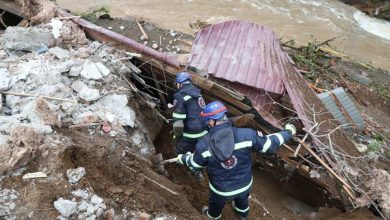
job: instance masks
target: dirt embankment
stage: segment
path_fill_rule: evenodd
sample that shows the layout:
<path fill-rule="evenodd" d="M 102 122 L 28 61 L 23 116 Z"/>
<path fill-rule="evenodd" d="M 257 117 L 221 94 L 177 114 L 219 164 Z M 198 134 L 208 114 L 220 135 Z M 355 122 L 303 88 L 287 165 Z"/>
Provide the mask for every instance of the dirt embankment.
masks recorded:
<path fill-rule="evenodd" d="M 367 14 L 373 17 L 384 19 L 390 21 L 390 2 L 387 0 L 340 0 L 345 3 L 353 6 Z"/>

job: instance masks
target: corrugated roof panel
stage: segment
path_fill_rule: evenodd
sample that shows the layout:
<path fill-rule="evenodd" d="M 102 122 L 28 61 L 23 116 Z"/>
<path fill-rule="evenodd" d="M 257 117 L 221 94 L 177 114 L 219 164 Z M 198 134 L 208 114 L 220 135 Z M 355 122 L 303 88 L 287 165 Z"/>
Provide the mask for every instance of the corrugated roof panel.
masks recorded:
<path fill-rule="evenodd" d="M 238 83 L 245 85 L 279 94 L 283 94 L 285 89 L 281 79 L 281 71 L 284 71 L 283 65 L 290 65 L 286 60 L 288 59 L 281 49 L 275 33 L 270 29 L 260 25 L 244 21 L 229 21 L 213 25 L 200 31 L 195 39 L 191 54 L 192 54 L 189 65 L 205 71 L 215 77 Z"/>

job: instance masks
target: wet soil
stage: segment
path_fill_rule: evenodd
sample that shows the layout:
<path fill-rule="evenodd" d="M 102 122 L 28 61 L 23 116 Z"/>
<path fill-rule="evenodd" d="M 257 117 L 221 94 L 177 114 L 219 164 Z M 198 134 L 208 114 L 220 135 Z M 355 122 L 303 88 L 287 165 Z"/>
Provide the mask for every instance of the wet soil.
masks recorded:
<path fill-rule="evenodd" d="M 340 0 L 343 2 L 347 4 L 351 5 L 365 13 L 373 17 L 374 17 L 390 21 L 390 2 L 387 0 Z"/>

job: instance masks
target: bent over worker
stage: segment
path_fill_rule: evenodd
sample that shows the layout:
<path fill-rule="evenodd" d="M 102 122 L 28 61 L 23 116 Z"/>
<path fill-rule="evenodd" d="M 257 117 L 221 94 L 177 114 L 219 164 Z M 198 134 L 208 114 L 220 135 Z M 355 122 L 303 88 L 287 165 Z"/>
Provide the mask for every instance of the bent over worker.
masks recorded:
<path fill-rule="evenodd" d="M 181 72 L 176 75 L 175 84 L 178 91 L 174 94 L 173 127 L 174 133 L 176 137 L 177 141 L 176 152 L 178 154 L 184 154 L 188 152 L 194 152 L 195 146 L 199 138 L 203 137 L 207 133 L 206 124 L 200 114 L 205 106 L 204 98 L 201 96 L 200 89 L 193 85 L 191 77 L 188 72 Z M 194 172 L 196 178 L 201 181 L 203 178 L 201 171 Z"/>
<path fill-rule="evenodd" d="M 255 130 L 247 128 L 239 128 L 233 127 L 226 114 L 228 109 L 219 101 L 214 101 L 206 106 L 201 115 L 206 120 L 209 127 L 209 133 L 198 141 L 194 154 L 184 154 L 178 156 L 178 162 L 187 166 L 192 170 L 199 170 L 207 166 L 207 170 L 209 178 L 210 195 L 209 196 L 209 205 L 203 207 L 202 211 L 208 218 L 217 219 L 221 217 L 222 210 L 226 201 L 233 201 L 232 204 L 235 211 L 241 219 L 246 219 L 249 212 L 249 206 L 248 197 L 253 183 L 251 153 L 253 150 L 264 153 L 274 153 L 285 141 L 289 140 L 296 131 L 294 125 L 287 124 L 284 130 L 274 134 L 264 136 L 259 132 Z"/>

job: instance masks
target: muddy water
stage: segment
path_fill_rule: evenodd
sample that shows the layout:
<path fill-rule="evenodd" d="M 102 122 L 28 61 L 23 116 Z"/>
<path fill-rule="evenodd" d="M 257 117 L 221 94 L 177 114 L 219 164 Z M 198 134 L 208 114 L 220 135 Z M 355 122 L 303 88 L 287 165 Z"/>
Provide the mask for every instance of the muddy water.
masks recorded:
<path fill-rule="evenodd" d="M 100 0 L 90 1 L 68 0 L 56 0 L 59 5 L 73 11 L 81 12 L 102 6 L 108 7 L 112 16 L 142 16 L 163 27 L 175 29 L 191 34 L 193 33 L 188 24 L 198 19 L 215 21 L 238 18 L 266 25 L 272 28 L 285 40 L 293 38 L 299 43 L 306 43 L 312 39 L 312 35 L 319 40 L 325 40 L 337 36 L 341 37 L 332 43 L 339 50 L 352 57 L 364 62 L 371 63 L 375 66 L 390 70 L 390 22 L 373 19 L 364 15 L 355 9 L 336 0 L 236 0 L 172 0 L 168 1 L 162 0 L 141 0 L 137 1 L 123 0 Z"/>

